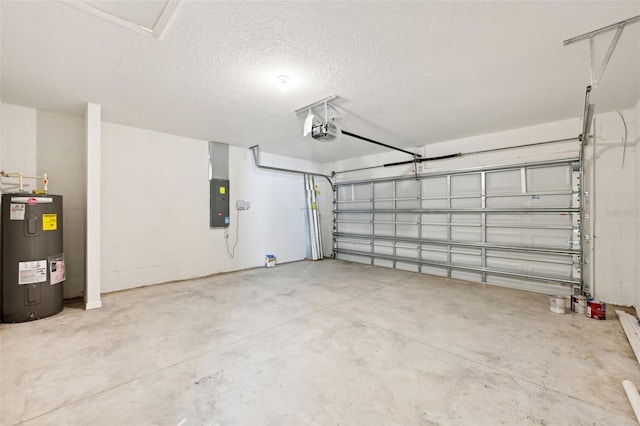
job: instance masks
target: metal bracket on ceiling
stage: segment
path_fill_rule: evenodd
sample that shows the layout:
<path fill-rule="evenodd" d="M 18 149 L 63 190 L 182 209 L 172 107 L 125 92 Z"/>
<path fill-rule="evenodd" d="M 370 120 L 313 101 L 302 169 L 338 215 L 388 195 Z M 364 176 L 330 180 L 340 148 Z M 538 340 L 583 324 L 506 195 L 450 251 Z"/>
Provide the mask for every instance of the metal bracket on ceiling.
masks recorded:
<path fill-rule="evenodd" d="M 590 44 L 590 60 L 591 86 L 596 89 L 601 79 L 625 27 L 634 23 L 640 22 L 640 15 L 633 17 L 578 36 L 568 39 L 563 42 L 564 46 L 588 39 Z M 599 67 L 596 67 L 596 58 L 595 37 L 601 34 L 615 30 L 616 32 Z"/>
<path fill-rule="evenodd" d="M 325 109 L 327 106 L 331 108 L 339 114 L 342 114 L 330 103 L 338 98 L 336 95 L 331 95 L 316 101 L 312 103 L 299 108 L 294 111 L 295 115 L 305 111 L 310 110 L 319 106 L 323 106 L 324 104 Z"/>

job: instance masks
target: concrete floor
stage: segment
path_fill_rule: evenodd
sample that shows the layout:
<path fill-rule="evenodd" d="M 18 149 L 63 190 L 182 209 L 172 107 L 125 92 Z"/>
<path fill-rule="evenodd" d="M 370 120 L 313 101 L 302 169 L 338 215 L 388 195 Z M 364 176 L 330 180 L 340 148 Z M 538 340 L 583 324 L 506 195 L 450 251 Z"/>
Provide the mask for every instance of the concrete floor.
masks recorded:
<path fill-rule="evenodd" d="M 606 322 L 575 315 L 549 313 L 547 296 L 333 260 L 318 262 L 300 262 L 104 295 L 102 310 L 85 311 L 71 305 L 54 317 L 29 323 L 1 325 L 1 424 L 52 425 L 260 425 L 424 425 L 569 424 L 628 425 L 637 424 L 620 382 L 628 378 L 640 386 L 640 369 L 612 309 Z"/>

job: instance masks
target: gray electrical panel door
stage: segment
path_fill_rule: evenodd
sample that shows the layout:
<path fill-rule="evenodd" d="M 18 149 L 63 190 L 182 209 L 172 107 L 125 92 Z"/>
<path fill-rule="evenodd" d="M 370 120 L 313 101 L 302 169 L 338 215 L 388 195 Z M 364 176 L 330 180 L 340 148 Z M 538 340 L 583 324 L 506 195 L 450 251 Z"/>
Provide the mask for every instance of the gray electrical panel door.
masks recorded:
<path fill-rule="evenodd" d="M 229 203 L 229 179 L 210 179 L 210 227 L 213 228 L 225 227 L 229 226 L 230 221 L 229 210 L 230 210 Z"/>
<path fill-rule="evenodd" d="M 0 302 L 2 322 L 22 322 L 47 317 L 60 312 L 63 308 L 63 282 L 65 278 L 65 272 L 63 248 L 63 231 L 62 196 L 56 195 L 19 194 L 2 194 L 2 260 Z"/>
<path fill-rule="evenodd" d="M 209 144 L 209 169 L 210 191 L 210 228 L 221 228 L 228 227 L 230 223 L 229 167 L 229 148 L 227 144 L 211 141 Z"/>

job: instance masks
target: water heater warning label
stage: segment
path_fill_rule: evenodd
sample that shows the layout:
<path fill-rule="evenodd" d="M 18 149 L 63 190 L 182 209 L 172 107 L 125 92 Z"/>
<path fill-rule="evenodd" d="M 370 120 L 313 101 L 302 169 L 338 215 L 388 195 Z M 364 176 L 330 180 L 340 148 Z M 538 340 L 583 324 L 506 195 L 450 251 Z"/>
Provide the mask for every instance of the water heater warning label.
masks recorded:
<path fill-rule="evenodd" d="M 47 260 L 38 260 L 40 261 L 19 262 L 19 276 L 18 285 L 33 284 L 47 281 Z"/>
<path fill-rule="evenodd" d="M 57 214 L 43 214 L 42 217 L 42 221 L 43 231 L 57 230 Z"/>
<path fill-rule="evenodd" d="M 17 204 L 11 203 L 10 206 L 10 220 L 24 220 L 25 216 L 25 204 Z"/>
<path fill-rule="evenodd" d="M 50 285 L 54 285 L 64 281 L 66 273 L 65 268 L 64 255 L 63 254 L 55 256 L 49 258 L 50 276 Z"/>

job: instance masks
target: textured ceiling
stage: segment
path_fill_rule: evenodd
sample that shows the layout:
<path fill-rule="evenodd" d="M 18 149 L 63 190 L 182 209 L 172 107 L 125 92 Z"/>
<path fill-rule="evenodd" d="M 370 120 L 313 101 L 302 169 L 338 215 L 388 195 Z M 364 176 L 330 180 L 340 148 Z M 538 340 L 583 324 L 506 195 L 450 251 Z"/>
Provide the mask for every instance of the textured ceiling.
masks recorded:
<path fill-rule="evenodd" d="M 338 120 L 339 127 L 398 147 L 408 147 L 579 116 L 582 112 L 584 90 L 589 81 L 589 42 L 563 47 L 564 39 L 640 14 L 640 2 L 240 2 L 182 2 L 161 40 L 123 28 L 59 1 L 1 1 L 1 101 L 54 111 L 80 114 L 86 101 L 103 105 L 103 120 L 154 130 L 247 147 L 259 143 L 263 151 L 327 162 L 386 150 L 345 136 L 330 144 L 301 138 L 304 113 L 298 116 L 292 111 L 331 94 L 339 95 L 337 105 L 347 114 Z M 631 107 L 640 96 L 640 23 L 627 27 L 595 96 L 598 112 Z M 602 57 L 613 32 L 598 39 L 598 54 Z M 287 92 L 283 92 L 276 77 L 282 73 L 291 77 Z"/>

